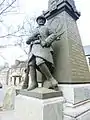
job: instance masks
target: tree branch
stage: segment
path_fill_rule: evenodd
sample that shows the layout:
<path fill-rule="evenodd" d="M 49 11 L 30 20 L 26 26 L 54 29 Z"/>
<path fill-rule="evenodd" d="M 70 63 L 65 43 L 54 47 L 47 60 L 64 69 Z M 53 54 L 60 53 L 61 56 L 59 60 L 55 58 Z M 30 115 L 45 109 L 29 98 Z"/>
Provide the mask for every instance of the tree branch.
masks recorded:
<path fill-rule="evenodd" d="M 14 1 L 13 0 L 11 4 L 10 4 L 4 9 L 0 12 L 0 16 L 1 15 L 8 9 L 17 1 L 15 0 Z"/>
<path fill-rule="evenodd" d="M 0 3 L 0 6 L 6 1 L 4 0 Z"/>

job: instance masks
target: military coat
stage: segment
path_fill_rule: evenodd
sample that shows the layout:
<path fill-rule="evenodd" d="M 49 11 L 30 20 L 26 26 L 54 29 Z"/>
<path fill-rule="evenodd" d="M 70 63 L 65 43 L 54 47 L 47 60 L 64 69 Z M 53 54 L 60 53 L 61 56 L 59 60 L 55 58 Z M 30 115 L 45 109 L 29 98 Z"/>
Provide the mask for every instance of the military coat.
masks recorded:
<path fill-rule="evenodd" d="M 27 44 L 30 44 L 31 46 L 29 54 L 29 59 L 28 57 L 29 61 L 30 61 L 33 55 L 37 57 L 42 58 L 42 59 L 47 61 L 53 64 L 53 60 L 51 52 L 53 52 L 53 48 L 52 50 L 51 46 L 47 47 L 43 47 L 41 44 L 51 35 L 55 35 L 54 34 L 47 26 L 43 25 L 44 26 L 37 27 L 34 31 L 29 39 L 28 38 Z M 37 37 L 34 41 L 34 39 L 37 35 L 41 36 L 39 38 Z M 49 38 L 52 39 L 53 39 L 53 37 Z"/>

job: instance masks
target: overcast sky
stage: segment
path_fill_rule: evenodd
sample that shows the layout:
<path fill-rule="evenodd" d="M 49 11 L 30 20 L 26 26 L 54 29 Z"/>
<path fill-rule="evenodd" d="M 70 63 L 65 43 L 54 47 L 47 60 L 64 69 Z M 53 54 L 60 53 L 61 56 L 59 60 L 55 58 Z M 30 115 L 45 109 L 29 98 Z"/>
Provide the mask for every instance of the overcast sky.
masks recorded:
<path fill-rule="evenodd" d="M 21 23 L 22 23 L 23 20 L 25 16 L 29 15 L 30 16 L 36 16 L 40 15 L 43 10 L 47 10 L 48 4 L 48 0 L 18 0 L 18 5 L 20 6 L 19 10 L 21 11 L 19 12 L 23 14 L 19 15 L 16 15 L 8 17 L 8 19 L 5 19 L 5 24 L 10 25 L 8 24 L 12 24 L 11 23 L 15 26 Z M 89 33 L 90 29 L 89 31 L 90 27 L 90 12 L 89 14 L 90 8 L 90 0 L 75 0 L 76 5 L 77 9 L 81 12 L 81 16 L 80 18 L 77 22 L 81 37 L 83 45 L 90 45 L 90 31 Z M 0 53 L 1 51 L 2 53 L 9 63 L 13 64 L 16 57 L 17 57 L 16 53 L 17 55 L 17 50 L 13 49 L 15 51 L 11 52 L 11 50 L 12 49 L 8 48 L 2 51 L 4 51 L 3 53 L 0 49 Z M 3 58 L 2 60 L 0 59 L 1 60 L 0 62 L 3 63 Z M 12 57 L 12 53 L 14 53 L 14 54 Z M 23 51 L 22 54 L 24 54 Z M 19 51 L 19 48 L 18 49 Z"/>

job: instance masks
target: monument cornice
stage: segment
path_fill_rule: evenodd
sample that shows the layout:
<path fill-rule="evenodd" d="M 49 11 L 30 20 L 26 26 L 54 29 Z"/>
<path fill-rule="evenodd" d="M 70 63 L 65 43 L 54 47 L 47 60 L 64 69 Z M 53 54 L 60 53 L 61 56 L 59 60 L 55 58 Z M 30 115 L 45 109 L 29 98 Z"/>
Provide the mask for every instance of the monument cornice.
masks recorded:
<path fill-rule="evenodd" d="M 75 12 L 72 7 L 68 2 L 69 1 L 64 1 L 62 2 L 57 4 L 57 8 L 51 12 L 47 11 L 44 13 L 44 14 L 47 19 L 48 20 L 52 18 L 58 14 L 64 11 L 66 11 L 74 20 L 78 20 L 80 16 L 80 13 L 77 11 Z"/>

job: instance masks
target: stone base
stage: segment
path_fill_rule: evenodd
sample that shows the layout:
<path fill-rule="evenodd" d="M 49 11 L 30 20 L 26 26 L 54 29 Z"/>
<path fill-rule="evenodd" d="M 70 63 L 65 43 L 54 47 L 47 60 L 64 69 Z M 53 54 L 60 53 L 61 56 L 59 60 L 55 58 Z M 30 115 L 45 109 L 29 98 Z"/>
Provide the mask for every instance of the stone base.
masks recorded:
<path fill-rule="evenodd" d="M 58 97 L 49 99 L 42 100 L 34 98 L 29 97 L 22 95 L 18 95 L 16 99 L 17 99 L 15 111 L 15 113 L 18 119 L 15 120 L 63 120 L 62 117 L 63 116 L 62 113 L 63 115 L 62 111 L 63 107 L 62 100 L 63 102 L 62 98 Z"/>
<path fill-rule="evenodd" d="M 8 119 L 13 120 L 63 120 L 63 97 L 59 96 L 61 95 L 56 93 L 60 93 L 60 92 L 52 91 L 54 90 L 45 89 L 41 88 L 44 90 L 38 89 L 37 91 L 37 89 L 33 91 L 33 90 L 28 92 L 26 91 L 21 91 L 21 93 L 17 95 L 15 101 L 16 101 L 15 104 L 15 108 L 13 112 L 12 111 L 11 115 L 9 119 L 8 117 L 7 115 L 7 119 L 8 120 Z M 36 98 L 37 97 L 30 97 L 30 95 L 32 96 L 32 93 L 38 97 Z M 52 97 L 52 93 L 57 95 L 56 97 Z M 47 94 L 47 92 L 48 92 L 50 96 L 49 97 L 49 98 L 48 99 L 48 95 L 46 95 L 44 94 Z M 44 96 L 45 95 L 45 97 L 45 99 L 43 99 L 43 97 L 42 98 L 41 100 L 41 96 L 43 96 Z M 26 97 L 26 92 L 29 95 L 27 96 Z M 1 120 L 2 120 L 4 119 L 0 119 Z M 50 94 L 51 92 L 51 95 Z M 50 97 L 51 96 L 51 99 Z M 5 119 L 4 120 L 7 120 Z"/>
<path fill-rule="evenodd" d="M 90 84 L 77 84 L 75 85 L 60 85 L 60 89 L 62 90 L 63 94 L 64 97 L 66 102 L 65 101 L 64 108 L 64 116 L 63 120 L 90 120 Z"/>
<path fill-rule="evenodd" d="M 25 96 L 32 97 L 40 99 L 46 99 L 51 98 L 58 97 L 62 96 L 62 92 L 61 91 L 57 91 L 50 89 L 46 89 L 48 88 L 40 87 L 42 88 L 37 88 L 33 90 L 29 91 L 25 90 L 18 90 L 17 93 Z"/>

